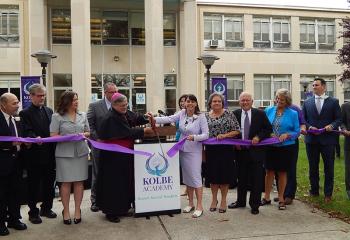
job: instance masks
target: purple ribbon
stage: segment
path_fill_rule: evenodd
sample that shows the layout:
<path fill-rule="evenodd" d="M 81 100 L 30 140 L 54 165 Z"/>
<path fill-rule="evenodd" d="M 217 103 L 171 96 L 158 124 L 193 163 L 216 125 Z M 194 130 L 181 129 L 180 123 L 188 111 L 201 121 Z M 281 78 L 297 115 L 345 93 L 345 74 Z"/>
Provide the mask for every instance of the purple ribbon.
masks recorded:
<path fill-rule="evenodd" d="M 81 141 L 86 140 L 90 142 L 92 146 L 98 149 L 102 150 L 132 154 L 136 154 L 146 156 L 148 157 L 153 155 L 154 154 L 148 152 L 142 151 L 137 151 L 115 144 L 105 143 L 99 142 L 86 138 L 82 135 L 78 134 L 79 135 L 74 135 L 56 136 L 45 138 L 26 138 L 10 136 L 0 136 L 0 142 L 12 142 L 35 143 L 43 143 L 64 142 L 68 142 Z"/>
<path fill-rule="evenodd" d="M 276 137 L 271 137 L 273 138 L 269 138 L 265 139 L 258 143 L 253 145 L 251 140 L 233 139 L 226 139 L 218 140 L 215 138 L 210 138 L 204 141 L 202 141 L 202 144 L 207 145 L 229 145 L 250 146 L 259 146 L 270 145 L 280 143 L 279 139 Z M 168 150 L 167 154 L 169 157 L 173 157 L 180 150 L 184 144 L 186 140 L 186 136 L 185 138 L 183 138 L 172 147 Z"/>
<path fill-rule="evenodd" d="M 316 134 L 320 134 L 326 132 L 327 132 L 325 128 L 320 128 L 322 129 L 311 129 L 307 130 L 307 133 Z M 341 134 L 343 134 L 343 131 L 336 130 L 332 130 L 328 132 L 333 132 Z"/>

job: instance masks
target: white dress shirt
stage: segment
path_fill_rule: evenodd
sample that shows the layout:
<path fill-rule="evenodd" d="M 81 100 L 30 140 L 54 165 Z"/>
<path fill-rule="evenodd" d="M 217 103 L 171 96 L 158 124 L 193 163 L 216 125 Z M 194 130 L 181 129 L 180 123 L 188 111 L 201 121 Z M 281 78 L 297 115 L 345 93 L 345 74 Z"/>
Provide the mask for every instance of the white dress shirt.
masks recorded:
<path fill-rule="evenodd" d="M 321 110 L 323 107 L 323 106 L 325 99 L 329 98 L 328 97 L 324 92 L 323 94 L 319 96 L 317 95 L 315 95 L 315 105 L 317 105 L 317 101 L 319 97 L 320 98 L 321 106 Z"/>

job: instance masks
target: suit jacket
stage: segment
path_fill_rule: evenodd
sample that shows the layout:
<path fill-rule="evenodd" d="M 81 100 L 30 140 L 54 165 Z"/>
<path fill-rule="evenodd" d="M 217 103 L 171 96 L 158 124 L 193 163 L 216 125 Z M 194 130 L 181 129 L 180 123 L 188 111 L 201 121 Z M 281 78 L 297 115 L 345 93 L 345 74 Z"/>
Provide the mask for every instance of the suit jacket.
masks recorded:
<path fill-rule="evenodd" d="M 52 120 L 50 126 L 50 133 L 57 133 L 62 136 L 72 134 L 77 134 L 87 132 L 89 131 L 89 125 L 85 113 L 81 112 L 77 112 L 75 122 L 72 122 L 67 114 L 62 116 L 56 112 L 52 116 Z M 55 157 L 81 157 L 89 154 L 89 149 L 87 144 L 85 140 L 81 141 L 73 142 L 61 142 L 56 144 Z"/>
<path fill-rule="evenodd" d="M 48 122 L 42 120 L 39 112 L 39 108 L 34 106 L 35 105 L 30 105 L 29 107 L 23 110 L 19 114 L 21 120 L 23 131 L 23 136 L 28 137 L 35 138 L 40 136 L 42 138 L 50 136 L 50 131 L 49 127 L 51 120 L 53 112 L 50 108 L 43 106 L 44 112 L 48 120 Z M 34 164 L 54 164 L 55 160 L 54 154 L 55 148 L 55 143 L 46 143 L 41 145 L 36 144 L 32 144 L 29 149 L 24 150 L 26 163 L 31 165 Z"/>
<path fill-rule="evenodd" d="M 19 156 L 20 152 L 18 152 L 16 146 L 12 146 L 12 142 L 0 142 L 0 176 L 6 176 L 10 174 L 15 170 L 13 169 L 19 168 L 21 167 L 19 159 Z M 0 136 L 11 136 L 11 133 L 9 127 L 5 118 L 2 112 L 0 110 Z M 21 125 L 20 123 L 16 121 L 16 125 L 18 136 L 22 136 Z"/>
<path fill-rule="evenodd" d="M 342 120 L 341 128 L 344 130 L 350 130 L 350 102 L 346 103 L 345 103 L 341 106 Z M 346 136 L 345 139 L 344 146 L 344 150 L 350 151 L 350 137 Z"/>
<path fill-rule="evenodd" d="M 270 136 L 272 132 L 272 127 L 264 111 L 255 108 L 251 108 L 251 121 L 249 133 L 249 139 L 253 139 L 256 135 L 257 136 L 259 137 L 260 141 L 270 137 Z M 238 109 L 234 111 L 234 113 L 241 127 L 241 119 L 242 109 Z"/>
<path fill-rule="evenodd" d="M 87 118 L 89 123 L 90 129 L 90 137 L 95 140 L 99 138 L 98 137 L 97 131 L 101 126 L 102 121 L 105 116 L 107 115 L 108 111 L 106 104 L 105 99 L 103 99 L 96 102 L 90 103 L 87 114 Z"/>
<path fill-rule="evenodd" d="M 326 98 L 322 107 L 320 114 L 318 114 L 315 102 L 315 97 L 311 97 L 305 101 L 302 109 L 306 123 L 307 130 L 312 126 L 320 129 L 330 124 L 334 127 L 332 128 L 337 130 L 341 124 L 341 111 L 338 99 L 331 97 Z M 326 145 L 330 144 L 334 145 L 337 144 L 337 133 L 330 132 L 326 132 L 319 135 L 309 134 L 305 135 L 305 142 L 309 144 L 319 144 Z"/>
<path fill-rule="evenodd" d="M 280 125 L 278 130 L 278 134 L 280 135 L 286 133 L 287 133 L 294 138 L 287 140 L 282 143 L 278 144 L 278 145 L 282 146 L 294 144 L 295 142 L 295 138 L 299 135 L 300 131 L 300 127 L 299 122 L 298 113 L 290 108 L 285 108 L 283 115 L 282 114 Z M 272 124 L 276 116 L 277 111 L 277 107 L 276 106 L 272 106 L 265 109 L 265 112 L 271 124 Z"/>
<path fill-rule="evenodd" d="M 173 123 L 179 121 L 179 130 L 181 134 L 180 139 L 186 136 L 190 135 L 194 135 L 194 141 L 185 141 L 185 142 L 181 150 L 184 152 L 197 152 L 202 151 L 202 145 L 201 141 L 208 139 L 209 135 L 208 123 L 206 119 L 205 114 L 200 114 L 195 116 L 193 122 L 187 120 L 186 110 L 184 109 L 171 116 L 159 117 L 155 117 L 156 123 L 162 124 Z"/>

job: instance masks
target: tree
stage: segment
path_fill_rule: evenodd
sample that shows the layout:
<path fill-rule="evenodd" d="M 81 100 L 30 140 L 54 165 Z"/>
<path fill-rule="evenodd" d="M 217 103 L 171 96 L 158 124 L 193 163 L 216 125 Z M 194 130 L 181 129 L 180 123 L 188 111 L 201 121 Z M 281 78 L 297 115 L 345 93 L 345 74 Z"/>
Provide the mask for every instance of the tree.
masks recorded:
<path fill-rule="evenodd" d="M 341 64 L 344 68 L 339 80 L 343 83 L 350 80 L 350 18 L 345 18 L 347 19 L 343 19 L 341 24 L 339 24 L 343 27 L 343 31 L 340 36 L 344 41 L 343 47 L 342 48 L 338 50 L 339 54 L 337 59 L 339 59 L 337 63 Z"/>

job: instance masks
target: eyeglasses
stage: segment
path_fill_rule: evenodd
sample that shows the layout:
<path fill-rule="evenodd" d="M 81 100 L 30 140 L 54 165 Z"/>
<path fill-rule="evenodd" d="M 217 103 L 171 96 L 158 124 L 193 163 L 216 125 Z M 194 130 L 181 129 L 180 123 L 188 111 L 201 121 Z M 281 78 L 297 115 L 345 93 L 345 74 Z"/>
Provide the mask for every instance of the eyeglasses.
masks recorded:
<path fill-rule="evenodd" d="M 46 96 L 46 94 L 34 94 L 34 96 L 39 97 L 41 98 Z"/>
<path fill-rule="evenodd" d="M 108 91 L 105 93 L 112 94 L 117 93 L 117 91 Z"/>

